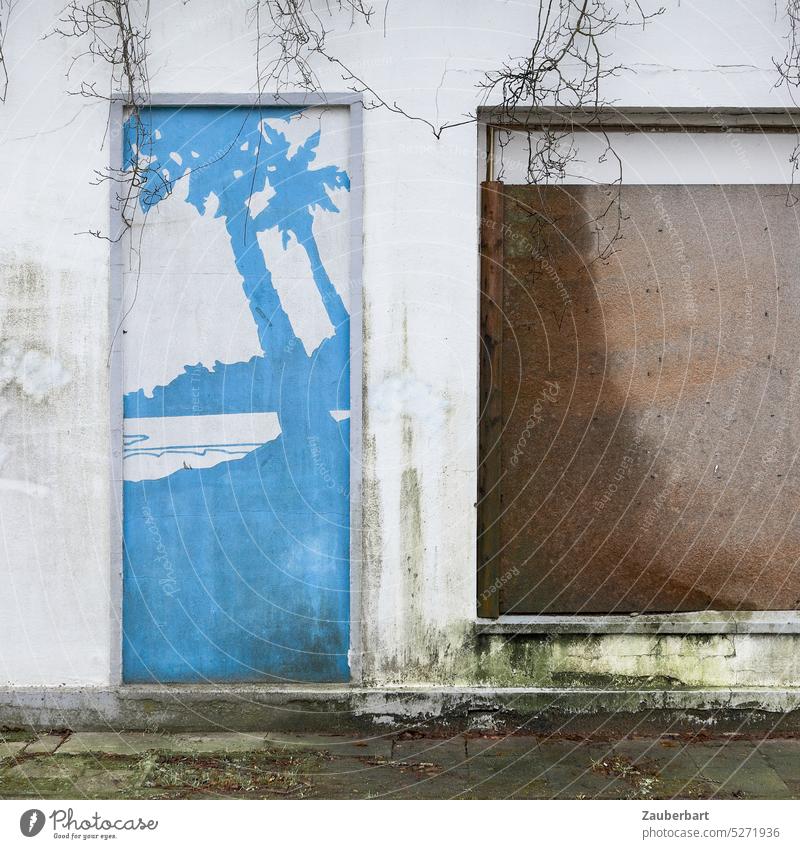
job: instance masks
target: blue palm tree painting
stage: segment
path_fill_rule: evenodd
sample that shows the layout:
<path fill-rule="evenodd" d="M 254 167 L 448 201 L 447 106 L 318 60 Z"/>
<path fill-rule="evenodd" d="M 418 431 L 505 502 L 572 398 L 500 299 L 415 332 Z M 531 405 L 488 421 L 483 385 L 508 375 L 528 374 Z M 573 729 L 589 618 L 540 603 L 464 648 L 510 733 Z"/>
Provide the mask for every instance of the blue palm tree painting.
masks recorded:
<path fill-rule="evenodd" d="M 143 230 L 157 235 L 158 250 L 181 257 L 183 233 L 159 219 L 160 209 L 180 203 L 183 215 L 218 228 L 226 249 L 210 251 L 209 263 L 229 259 L 247 328 L 228 335 L 253 339 L 253 350 L 234 362 L 227 358 L 186 363 L 152 386 L 134 376 L 124 395 L 123 504 L 123 678 L 129 682 L 278 681 L 331 682 L 349 679 L 349 314 L 320 245 L 320 217 L 342 214 L 337 200 L 351 188 L 344 162 L 319 161 L 326 121 L 306 115 L 310 110 L 191 107 L 177 109 L 153 107 L 125 123 L 125 164 L 142 168 L 138 200 Z M 186 274 L 177 300 L 167 291 L 130 303 L 122 352 L 160 362 L 180 334 L 209 335 L 192 318 L 208 299 L 201 273 Z M 291 251 L 308 278 L 306 305 L 316 307 L 328 328 L 311 343 L 302 338 L 284 304 L 287 281 L 279 279 L 284 253 Z M 135 320 L 144 308 L 155 315 L 162 308 L 175 314 L 174 332 L 135 334 Z M 138 246 L 133 237 L 128 251 L 135 256 Z"/>

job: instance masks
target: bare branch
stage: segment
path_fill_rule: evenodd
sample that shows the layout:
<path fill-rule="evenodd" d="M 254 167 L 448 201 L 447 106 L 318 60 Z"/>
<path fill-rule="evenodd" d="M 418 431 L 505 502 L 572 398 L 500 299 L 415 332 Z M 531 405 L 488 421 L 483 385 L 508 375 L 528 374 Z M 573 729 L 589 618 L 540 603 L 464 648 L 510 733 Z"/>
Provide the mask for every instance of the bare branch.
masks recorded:
<path fill-rule="evenodd" d="M 133 154 L 122 170 L 96 172 L 97 182 L 112 181 L 118 186 L 115 203 L 120 212 L 124 230 L 132 227 L 142 190 L 148 185 L 148 150 L 151 144 L 145 122 L 140 120 L 140 110 L 149 97 L 149 78 L 147 69 L 149 0 L 72 0 L 63 9 L 58 24 L 51 34 L 74 39 L 83 46 L 83 50 L 74 57 L 68 75 L 78 60 L 87 57 L 109 68 L 109 88 L 107 92 L 99 91 L 97 83 L 81 81 L 77 94 L 94 99 L 112 100 L 121 98 L 129 110 L 129 121 L 134 133 L 131 144 Z M 110 238 L 117 241 L 123 234 L 112 234 Z"/>
<path fill-rule="evenodd" d="M 9 22 L 14 4 L 13 0 L 0 0 L 0 102 L 5 102 L 8 90 L 9 79 L 4 50 L 4 44 L 8 29 Z"/>
<path fill-rule="evenodd" d="M 773 58 L 773 63 L 778 73 L 778 79 L 774 87 L 786 86 L 792 101 L 796 104 L 795 91 L 800 85 L 800 0 L 782 0 L 785 4 L 785 10 L 788 32 L 786 36 L 787 46 L 786 51 L 782 59 Z M 797 143 L 790 157 L 790 162 L 792 167 L 791 182 L 787 195 L 787 205 L 794 205 L 798 200 L 793 191 L 795 176 L 800 166 L 800 133 Z M 776 14 L 778 9 L 776 0 Z"/>
<path fill-rule="evenodd" d="M 327 40 L 330 30 L 326 28 L 326 22 L 331 22 L 334 14 L 344 12 L 349 15 L 349 27 L 353 26 L 360 20 L 370 25 L 374 9 L 362 0 L 329 0 L 318 4 L 319 10 L 315 7 L 314 0 L 254 0 L 249 12 L 257 31 L 256 57 L 258 90 L 260 94 L 267 90 L 279 93 L 290 87 L 297 87 L 307 91 L 322 91 L 321 86 L 313 66 L 314 56 L 328 57 Z"/>
<path fill-rule="evenodd" d="M 601 158 L 617 163 L 619 173 L 613 184 L 622 186 L 622 165 L 601 125 L 600 109 L 607 104 L 600 93 L 604 81 L 620 72 L 623 66 L 609 63 L 601 45 L 620 27 L 644 25 L 664 9 L 648 12 L 635 0 L 583 0 L 540 0 L 532 28 L 533 41 L 528 55 L 507 60 L 497 71 L 487 73 L 479 85 L 482 102 L 497 105 L 500 125 L 511 122 L 520 108 L 556 107 L 594 112 L 598 119 L 590 125 L 605 138 L 606 148 Z M 411 113 L 395 101 L 386 98 L 330 50 L 328 41 L 336 26 L 354 27 L 358 22 L 370 26 L 374 9 L 364 0 L 249 0 L 248 15 L 256 30 L 255 62 L 258 94 L 269 91 L 278 95 L 289 89 L 323 93 L 325 89 L 317 75 L 321 59 L 333 64 L 349 89 L 365 95 L 365 109 L 382 108 L 428 127 L 437 139 L 447 129 L 475 122 L 475 114 L 442 123 Z M 66 6 L 56 33 L 81 40 L 86 49 L 80 54 L 110 66 L 111 90 L 104 96 L 94 83 L 81 82 L 80 93 L 89 97 L 123 97 L 130 108 L 135 137 L 132 142 L 133 154 L 123 174 L 98 175 L 98 179 L 113 179 L 126 187 L 118 199 L 125 227 L 131 227 L 142 190 L 151 190 L 147 169 L 149 165 L 147 129 L 138 114 L 149 89 L 147 70 L 149 0 L 73 0 Z M 525 179 L 532 184 L 546 184 L 563 180 L 578 154 L 571 129 L 526 129 L 528 157 Z M 608 206 L 617 213 L 617 232 L 622 216 L 618 198 Z M 792 43 L 790 67 L 797 67 L 796 44 Z M 385 28 L 388 2 L 382 11 Z M 500 141 L 501 151 L 510 137 Z"/>
<path fill-rule="evenodd" d="M 611 184 L 617 188 L 602 217 L 611 216 L 610 238 L 606 233 L 604 245 L 599 242 L 600 221 L 593 222 L 598 231 L 598 259 L 605 259 L 613 252 L 615 243 L 620 236 L 623 217 L 621 202 L 622 180 L 622 162 L 613 149 L 610 138 L 602 126 L 601 109 L 609 104 L 602 95 L 603 82 L 624 70 L 624 65 L 609 63 L 601 45 L 620 27 L 643 26 L 663 12 L 663 7 L 649 13 L 635 0 L 617 10 L 610 0 L 540 0 L 532 49 L 528 55 L 509 60 L 499 70 L 488 73 L 481 85 L 483 92 L 482 102 L 494 105 L 500 130 L 499 147 L 501 152 L 511 142 L 512 130 L 502 131 L 503 124 L 513 124 L 520 112 L 548 108 L 589 113 L 589 126 L 604 139 L 605 148 L 599 160 L 615 162 L 616 177 Z M 516 129 L 527 136 L 527 183 L 539 185 L 558 183 L 568 176 L 569 167 L 579 156 L 572 129 L 545 128 Z M 547 219 L 546 211 L 541 219 L 544 226 Z"/>

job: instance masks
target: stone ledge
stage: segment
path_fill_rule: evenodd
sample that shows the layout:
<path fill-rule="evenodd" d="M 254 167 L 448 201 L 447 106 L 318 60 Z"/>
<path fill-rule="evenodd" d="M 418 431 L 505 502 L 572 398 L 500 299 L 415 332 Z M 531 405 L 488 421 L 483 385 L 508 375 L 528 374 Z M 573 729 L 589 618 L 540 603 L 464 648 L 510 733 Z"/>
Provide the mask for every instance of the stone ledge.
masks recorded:
<path fill-rule="evenodd" d="M 363 688 L 338 685 L 322 686 L 137 686 L 70 688 L 13 687 L 0 691 L 0 725 L 9 728 L 68 729 L 75 731 L 136 731 L 193 732 L 258 730 L 263 732 L 298 731 L 333 733 L 371 729 L 435 728 L 476 730 L 525 728 L 528 732 L 612 730 L 703 730 L 759 734 L 771 730 L 800 731 L 800 689 L 770 689 L 766 688 L 638 690 L 530 688 L 430 687 Z"/>
<path fill-rule="evenodd" d="M 790 635 L 800 634 L 800 610 L 755 612 L 739 611 L 707 611 L 669 614 L 563 615 L 504 615 L 496 619 L 476 619 L 476 634 L 516 636 L 543 634 L 562 635 L 587 635 L 600 636 L 614 634 L 677 635 L 783 634 Z"/>

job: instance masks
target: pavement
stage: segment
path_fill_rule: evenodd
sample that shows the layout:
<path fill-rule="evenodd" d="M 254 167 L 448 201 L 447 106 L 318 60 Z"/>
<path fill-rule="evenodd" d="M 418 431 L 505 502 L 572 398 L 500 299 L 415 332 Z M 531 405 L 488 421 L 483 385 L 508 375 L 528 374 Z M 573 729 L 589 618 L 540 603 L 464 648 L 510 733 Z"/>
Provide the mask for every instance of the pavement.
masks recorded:
<path fill-rule="evenodd" d="M 614 738 L 469 734 L 434 736 L 406 732 L 372 736 L 258 733 L 174 734 L 149 733 L 0 731 L 0 799 L 354 798 L 581 799 L 773 799 L 800 798 L 800 738 L 748 738 L 741 735 L 674 735 Z"/>

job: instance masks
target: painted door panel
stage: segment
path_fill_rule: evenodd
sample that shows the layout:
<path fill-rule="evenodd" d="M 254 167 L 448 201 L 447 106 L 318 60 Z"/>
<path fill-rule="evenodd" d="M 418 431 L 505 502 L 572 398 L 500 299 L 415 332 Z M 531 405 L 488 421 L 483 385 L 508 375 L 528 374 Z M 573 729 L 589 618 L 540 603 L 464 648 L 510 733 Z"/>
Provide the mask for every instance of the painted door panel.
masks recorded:
<path fill-rule="evenodd" d="M 191 107 L 150 109 L 125 126 L 125 163 L 145 165 L 138 215 L 124 252 L 124 513 L 123 676 L 127 682 L 278 681 L 343 681 L 349 679 L 349 237 L 348 114 L 346 108 L 271 109 Z"/>

